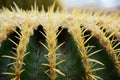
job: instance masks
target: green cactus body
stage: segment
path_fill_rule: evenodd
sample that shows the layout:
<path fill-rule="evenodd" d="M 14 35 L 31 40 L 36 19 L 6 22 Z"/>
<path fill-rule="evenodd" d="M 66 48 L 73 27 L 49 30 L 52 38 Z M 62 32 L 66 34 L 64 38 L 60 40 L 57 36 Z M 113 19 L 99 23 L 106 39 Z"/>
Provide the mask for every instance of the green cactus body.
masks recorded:
<path fill-rule="evenodd" d="M 120 50 L 119 46 L 120 42 L 119 43 L 120 38 L 119 25 L 120 22 L 118 13 L 107 14 L 103 12 L 97 12 L 93 13 L 91 10 L 85 11 L 74 10 L 71 14 L 64 10 L 62 11 L 58 11 L 54 12 L 55 5 L 50 7 L 46 13 L 43 8 L 40 12 L 35 5 L 31 10 L 21 10 L 15 4 L 15 9 L 13 8 L 10 10 L 6 8 L 3 8 L 0 13 L 0 69 L 0 80 L 56 80 L 120 80 Z"/>

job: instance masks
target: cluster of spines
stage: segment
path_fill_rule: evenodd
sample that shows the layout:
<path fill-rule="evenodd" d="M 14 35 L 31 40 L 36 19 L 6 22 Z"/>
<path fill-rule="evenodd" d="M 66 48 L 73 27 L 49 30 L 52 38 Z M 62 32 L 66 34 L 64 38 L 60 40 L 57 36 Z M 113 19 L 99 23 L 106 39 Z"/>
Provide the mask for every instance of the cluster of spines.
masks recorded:
<path fill-rule="evenodd" d="M 82 58 L 82 62 L 84 67 L 85 73 L 86 77 L 85 75 L 85 80 L 95 80 L 100 79 L 101 80 L 103 79 L 98 76 L 93 74 L 95 72 L 104 68 L 94 68 L 94 67 L 96 64 L 105 65 L 97 60 L 90 58 L 91 56 L 100 51 L 102 50 L 93 51 L 95 52 L 90 53 L 91 49 L 95 46 L 85 46 L 87 42 L 91 39 L 92 35 L 86 35 L 84 34 L 87 30 L 83 27 L 79 27 L 81 26 L 83 22 L 78 22 L 76 18 L 75 20 L 74 18 L 78 13 L 78 12 L 76 9 L 72 14 L 71 18 L 76 22 L 71 22 L 67 21 L 68 25 L 69 23 L 68 27 L 69 25 L 68 31 L 73 37 L 77 44 L 79 52 L 80 52 Z M 88 37 L 89 36 L 89 38 L 85 40 L 85 37 Z"/>
<path fill-rule="evenodd" d="M 14 79 L 13 77 L 12 80 L 20 80 L 20 75 L 22 71 L 23 73 L 24 69 L 22 69 L 23 63 L 25 66 L 25 63 L 23 62 L 24 58 L 29 52 L 26 53 L 26 47 L 29 42 L 29 38 L 32 34 L 33 36 L 33 31 L 32 27 L 30 27 L 29 19 L 30 18 L 26 19 L 25 23 L 21 25 L 17 25 L 20 30 L 20 33 L 16 31 L 15 31 L 19 36 L 20 37 L 15 37 L 20 40 L 19 43 L 20 44 L 18 44 L 13 41 L 14 40 L 8 39 L 16 45 L 16 48 L 14 48 L 16 51 L 17 52 L 12 54 L 14 54 L 14 58 L 13 56 L 9 56 L 5 55 L 2 57 L 7 57 L 8 58 L 16 60 L 15 61 L 15 62 L 8 64 L 9 65 L 13 65 L 14 67 L 13 66 L 14 72 L 15 73 L 7 72 L 2 73 L 5 74 L 14 75 Z"/>
<path fill-rule="evenodd" d="M 0 20 L 0 45 L 2 41 L 6 40 L 7 36 L 12 32 L 13 32 L 14 29 L 15 29 L 15 24 L 14 24 L 14 21 L 11 20 L 12 17 L 10 15 L 14 14 L 12 12 L 9 12 L 9 10 L 5 8 L 3 8 L 3 13 L 0 13 L 0 18 L 2 19 Z M 6 19 L 6 16 L 7 16 L 7 19 Z M 8 12 L 9 12 L 9 13 Z M 5 15 L 4 14 L 5 14 Z"/>
<path fill-rule="evenodd" d="M 65 43 L 61 43 L 61 44 L 57 46 L 57 38 L 61 31 L 58 32 L 58 30 L 59 26 L 55 24 L 57 23 L 55 22 L 57 21 L 53 20 L 53 16 L 51 16 L 55 13 L 53 11 L 54 7 L 53 6 L 50 10 L 49 8 L 48 16 L 48 20 L 46 22 L 48 23 L 44 24 L 44 28 L 43 26 L 45 33 L 45 34 L 41 32 L 45 37 L 46 38 L 47 46 L 40 42 L 48 51 L 48 53 L 49 54 L 45 55 L 45 58 L 49 61 L 48 65 L 47 63 L 43 63 L 42 65 L 47 66 L 50 68 L 44 72 L 50 77 L 50 80 L 56 80 L 57 76 L 56 72 L 57 73 L 61 75 L 64 76 L 66 75 L 60 71 L 60 70 L 56 68 L 56 66 L 65 61 L 63 60 L 62 60 L 58 62 L 56 62 L 57 58 L 57 56 L 61 56 L 58 54 L 56 54 L 56 50 L 64 44 Z"/>
<path fill-rule="evenodd" d="M 5 9 L 1 10 L 0 17 L 1 18 L 0 23 L 0 43 L 7 38 L 7 34 L 8 35 L 16 29 L 16 26 L 20 27 L 21 33 L 15 32 L 18 33 L 20 42 L 17 44 L 15 43 L 11 40 L 17 47 L 16 50 L 17 54 L 15 54 L 15 57 L 9 56 L 2 56 L 5 57 L 11 58 L 15 60 L 15 64 L 14 62 L 13 64 L 16 72 L 18 69 L 18 72 L 17 73 L 11 73 L 5 72 L 4 74 L 14 75 L 16 77 L 12 78 L 15 80 L 19 80 L 20 74 L 19 75 L 17 74 L 19 71 L 19 73 L 23 71 L 22 66 L 24 63 L 23 64 L 23 59 L 26 54 L 25 52 L 26 50 L 26 46 L 29 41 L 29 37 L 34 33 L 32 31 L 37 28 L 38 25 L 43 25 L 44 31 L 45 29 L 45 34 L 43 34 L 45 37 L 47 42 L 47 46 L 42 43 L 41 43 L 48 51 L 48 55 L 45 55 L 49 62 L 49 64 L 45 63 L 41 64 L 49 67 L 49 70 L 45 71 L 48 76 L 50 76 L 51 80 L 55 80 L 57 76 L 56 77 L 56 73 L 58 73 L 64 76 L 66 76 L 60 70 L 56 69 L 56 66 L 64 61 L 56 62 L 56 56 L 58 56 L 56 53 L 56 51 L 63 43 L 58 46 L 56 46 L 57 42 L 57 39 L 56 39 L 59 34 L 59 32 L 57 35 L 58 26 L 63 26 L 65 25 L 68 30 L 71 34 L 75 40 L 78 46 L 78 49 L 81 54 L 82 58 L 83 65 L 85 69 L 86 77 L 87 80 L 91 79 L 95 80 L 97 79 L 101 79 L 100 77 L 93 75 L 92 76 L 92 72 L 103 69 L 104 68 L 92 69 L 96 64 L 97 63 L 103 65 L 102 63 L 96 60 L 88 58 L 91 56 L 96 53 L 100 51 L 101 50 L 96 51 L 92 53 L 88 54 L 92 47 L 90 46 L 85 46 L 85 45 L 87 42 L 92 36 L 90 36 L 86 41 L 85 38 L 85 34 L 84 36 L 85 31 L 89 30 L 93 36 L 97 38 L 106 49 L 108 52 L 108 53 L 112 58 L 115 64 L 115 66 L 118 70 L 120 73 L 120 58 L 119 49 L 115 49 L 120 43 L 118 43 L 114 45 L 114 41 L 119 41 L 119 19 L 116 17 L 112 17 L 112 15 L 117 16 L 116 14 L 113 14 L 109 16 L 107 14 L 103 14 L 102 16 L 102 12 L 97 12 L 93 15 L 94 14 L 90 11 L 81 13 L 77 12 L 77 14 L 73 12 L 73 14 L 64 13 L 64 11 L 60 13 L 55 13 L 54 14 L 53 9 L 49 10 L 48 13 L 45 13 L 43 9 L 41 12 L 37 11 L 37 8 L 30 10 L 32 11 L 28 11 L 20 10 L 16 5 L 16 9 L 13 9 L 13 7 L 11 12 L 10 10 L 3 8 Z M 114 36 L 118 39 L 114 40 L 115 39 L 110 40 L 109 38 L 113 36 Z M 26 22 L 29 22 L 24 25 L 21 25 L 25 23 Z M 24 49 L 22 46 L 21 48 L 21 44 L 23 46 L 24 44 Z M 109 34 L 109 36 L 106 36 L 106 34 Z M 85 26 L 81 28 L 80 27 L 80 26 Z M 67 23 L 65 22 L 67 19 Z M 115 21 L 111 20 L 114 19 Z M 32 26 L 32 28 L 29 27 Z M 50 74 L 47 73 L 50 72 Z M 111 26 L 116 26 L 114 27 Z M 107 30 L 105 31 L 102 30 Z M 25 34 L 27 33 L 28 35 Z M 23 52 L 20 51 L 22 50 Z M 72 15 L 72 19 L 71 17 Z"/>
<path fill-rule="evenodd" d="M 119 49 L 116 49 L 117 45 L 118 47 L 120 43 L 119 40 L 119 34 L 118 36 L 119 32 L 119 31 L 120 30 L 115 27 L 119 25 L 116 25 L 117 24 L 118 23 L 118 19 L 116 22 L 116 23 L 113 23 L 114 24 L 115 24 L 115 25 L 114 27 L 112 24 L 112 23 L 111 23 L 108 21 L 106 21 L 110 18 L 109 17 L 111 16 L 111 14 L 110 16 L 108 16 L 104 15 L 101 17 L 105 16 L 104 17 L 108 18 L 108 19 L 105 21 L 103 21 L 99 18 L 100 19 L 91 24 L 90 22 L 89 25 L 83 25 L 88 27 L 88 30 L 90 30 L 92 35 L 98 39 L 99 41 L 103 46 L 104 47 L 105 47 L 108 53 L 108 55 L 110 55 L 114 62 L 115 67 L 117 68 L 118 72 L 120 72 L 120 68 L 119 55 Z M 119 15 L 118 14 L 114 14 L 114 17 L 115 16 Z M 99 16 L 100 16 L 100 14 L 96 14 L 95 17 L 96 15 Z M 116 39 L 112 36 L 114 36 L 118 39 Z M 92 15 L 95 16 L 92 14 L 89 14 L 92 16 Z M 112 16 L 113 16 L 113 13 L 112 15 Z M 111 38 L 113 39 L 110 39 Z"/>
<path fill-rule="evenodd" d="M 94 31 L 92 31 L 92 33 L 94 36 L 95 37 L 99 40 L 101 44 L 105 47 L 108 53 L 108 55 L 110 55 L 114 62 L 116 68 L 119 70 L 120 66 L 118 57 L 117 56 L 118 50 L 116 48 L 120 43 L 118 42 L 117 44 L 113 44 L 116 43 L 116 41 L 113 37 L 112 40 L 110 40 L 111 36 L 112 38 L 114 34 L 114 32 L 112 33 L 107 33 L 107 31 L 103 32 L 103 30 L 105 29 L 103 26 L 101 30 L 100 27 L 96 25 L 94 27 Z M 99 34 L 99 36 L 97 35 L 95 34 Z M 97 27 L 97 31 L 96 29 Z M 116 50 L 117 50 L 117 51 L 116 52 Z"/>
<path fill-rule="evenodd" d="M 7 74 L 15 76 L 10 80 L 20 80 L 20 74 L 25 70 L 21 67 L 26 64 L 23 62 L 24 58 L 29 52 L 26 52 L 26 47 L 29 42 L 29 37 L 33 35 L 33 30 L 34 30 L 32 26 L 34 25 L 30 23 L 28 14 L 23 14 L 27 16 L 27 18 L 25 18 L 25 22 L 22 24 L 17 24 L 16 22 L 16 27 L 17 25 L 20 30 L 20 33 L 13 29 L 11 30 L 14 31 L 15 31 L 19 37 L 15 36 L 18 40 L 19 38 L 19 44 L 15 43 L 12 39 L 9 39 L 12 43 L 16 45 L 16 48 L 12 48 L 16 50 L 16 53 L 12 52 L 12 55 L 13 53 L 14 57 L 13 56 L 9 56 L 5 55 L 2 57 L 6 57 L 14 60 L 16 61 L 9 64 L 7 65 L 13 65 L 13 68 L 14 72 L 3 72 L 3 74 Z M 20 12 L 17 6 L 16 7 L 17 11 Z"/>

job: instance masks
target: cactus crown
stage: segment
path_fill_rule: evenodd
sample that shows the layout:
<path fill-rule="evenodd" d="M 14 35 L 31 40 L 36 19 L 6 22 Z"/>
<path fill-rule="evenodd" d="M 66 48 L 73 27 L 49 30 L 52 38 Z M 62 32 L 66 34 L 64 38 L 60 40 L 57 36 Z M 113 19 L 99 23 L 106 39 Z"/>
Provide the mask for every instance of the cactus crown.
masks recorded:
<path fill-rule="evenodd" d="M 12 47 L 14 51 L 11 50 L 12 55 L 2 55 L 2 57 L 6 57 L 7 58 L 12 59 L 12 62 L 7 65 L 12 67 L 12 71 L 8 72 L 2 72 L 2 74 L 7 74 L 12 76 L 11 80 L 20 80 L 20 77 L 22 73 L 24 73 L 25 69 L 24 65 L 28 64 L 24 63 L 25 56 L 26 57 L 31 54 L 30 50 L 27 50 L 27 47 L 30 42 L 30 40 L 31 36 L 36 35 L 35 31 L 36 29 L 37 31 L 40 26 L 43 28 L 43 32 L 41 29 L 38 33 L 42 35 L 43 41 L 42 39 L 36 44 L 42 45 L 43 50 L 40 50 L 46 53 L 43 56 L 45 60 L 46 61 L 38 65 L 40 65 L 46 67 L 45 73 L 50 79 L 51 80 L 55 80 L 60 76 L 64 77 L 67 76 L 62 69 L 62 71 L 57 67 L 63 63 L 67 63 L 67 60 L 63 59 L 58 60 L 58 58 L 64 55 L 64 52 L 59 54 L 60 50 L 65 50 L 63 45 L 67 45 L 67 42 L 70 37 L 65 38 L 67 39 L 66 40 L 60 41 L 61 38 L 67 37 L 65 35 L 70 36 L 74 36 L 70 39 L 74 41 L 77 48 L 77 53 L 81 56 L 81 60 L 79 60 L 80 64 L 84 67 L 83 75 L 79 77 L 84 80 L 102 80 L 102 77 L 95 73 L 103 70 L 107 68 L 106 67 L 103 62 L 99 61 L 98 59 L 93 56 L 97 54 L 98 54 L 105 49 L 107 54 L 108 55 L 109 55 L 113 62 L 115 68 L 118 74 L 120 73 L 120 51 L 119 47 L 120 41 L 119 43 L 120 37 L 120 31 L 119 33 L 120 27 L 119 28 L 120 24 L 119 12 L 115 13 L 108 14 L 102 10 L 97 12 L 93 13 L 93 10 L 91 9 L 87 11 L 80 11 L 77 9 L 73 10 L 72 13 L 68 13 L 65 9 L 61 11 L 57 10 L 54 12 L 54 5 L 50 7 L 49 6 L 48 12 L 44 12 L 44 8 L 40 11 L 38 11 L 38 9 L 36 5 L 30 10 L 26 11 L 21 9 L 15 4 L 15 8 L 11 8 L 11 10 L 4 8 L 0 11 L 0 43 L 2 48 L 3 44 L 3 42 L 8 38 L 15 46 L 16 47 Z M 97 51 L 93 49 L 98 47 L 99 46 L 91 45 L 91 41 L 93 38 L 97 39 L 103 48 L 99 48 Z M 16 36 L 15 37 L 17 41 L 18 39 L 17 43 L 15 40 L 7 37 L 11 34 L 15 32 Z M 74 57 L 74 54 L 72 54 L 72 57 Z M 34 42 L 33 45 L 35 44 Z M 70 80 L 72 79 L 67 79 Z"/>

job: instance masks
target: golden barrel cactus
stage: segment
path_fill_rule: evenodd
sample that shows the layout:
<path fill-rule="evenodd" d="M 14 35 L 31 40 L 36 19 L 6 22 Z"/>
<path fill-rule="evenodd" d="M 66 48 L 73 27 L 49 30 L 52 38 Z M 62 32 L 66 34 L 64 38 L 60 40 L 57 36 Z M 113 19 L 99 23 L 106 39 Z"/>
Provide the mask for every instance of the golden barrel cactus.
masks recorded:
<path fill-rule="evenodd" d="M 25 10 L 21 9 L 14 3 L 15 8 L 11 7 L 11 9 L 5 8 L 5 7 L 0 10 L 0 66 L 0 80 L 119 80 L 120 78 L 120 24 L 120 20 L 119 13 L 114 13 L 108 14 L 103 11 L 93 12 L 91 9 L 87 11 L 80 11 L 76 9 L 70 13 L 65 10 L 58 10 L 54 11 L 55 3 L 53 6 L 49 7 L 47 13 L 43 7 L 40 12 L 37 6 L 33 6 L 30 10 Z"/>

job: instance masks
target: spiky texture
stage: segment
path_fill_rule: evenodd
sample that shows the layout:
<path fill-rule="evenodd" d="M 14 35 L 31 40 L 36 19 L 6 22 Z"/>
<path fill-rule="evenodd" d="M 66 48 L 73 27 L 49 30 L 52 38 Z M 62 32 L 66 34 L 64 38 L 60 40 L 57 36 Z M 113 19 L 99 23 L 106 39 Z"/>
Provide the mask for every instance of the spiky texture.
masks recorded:
<path fill-rule="evenodd" d="M 36 6 L 31 9 L 27 11 L 20 9 L 15 5 L 16 9 L 12 8 L 9 11 L 7 8 L 3 8 L 0 13 L 0 45 L 1 43 L 0 52 L 0 57 L 1 55 L 0 61 L 3 65 L 0 65 L 0 70 L 1 74 L 0 79 L 22 80 L 120 80 L 120 49 L 119 47 L 120 33 L 119 31 L 120 21 L 118 13 L 107 14 L 103 11 L 93 13 L 91 9 L 87 11 L 83 11 L 75 10 L 71 13 L 67 13 L 66 10 L 54 12 L 54 5 L 48 9 L 48 13 L 43 10 L 39 12 Z M 4 77 L 7 73 L 8 77 Z M 4 57 L 9 58 L 9 59 L 2 58 Z M 9 66 L 4 66 L 7 64 Z"/>

